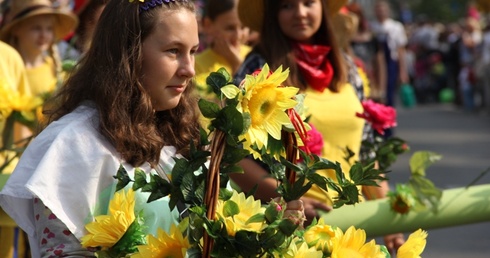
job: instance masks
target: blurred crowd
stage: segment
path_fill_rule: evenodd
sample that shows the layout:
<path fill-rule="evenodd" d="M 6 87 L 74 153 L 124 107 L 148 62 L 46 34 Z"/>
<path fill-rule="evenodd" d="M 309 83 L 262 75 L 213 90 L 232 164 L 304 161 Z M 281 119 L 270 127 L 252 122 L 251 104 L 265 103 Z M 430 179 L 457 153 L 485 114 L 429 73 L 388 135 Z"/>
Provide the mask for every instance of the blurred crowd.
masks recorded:
<path fill-rule="evenodd" d="M 483 111 L 487 113 L 490 109 L 490 78 L 487 71 L 490 63 L 490 25 L 487 17 L 479 13 L 475 7 L 470 5 L 467 9 L 466 15 L 457 22 L 445 24 L 433 21 L 427 15 L 419 15 L 415 22 L 406 24 L 408 39 L 407 51 L 411 54 L 408 59 L 410 79 L 414 87 L 419 103 L 446 102 L 453 102 L 468 111 Z"/>
<path fill-rule="evenodd" d="M 371 91 L 371 98 L 393 106 L 399 90 L 404 85 L 410 85 L 417 103 L 422 104 L 440 102 L 453 103 L 469 111 L 490 110 L 490 76 L 486 72 L 490 63 L 490 26 L 487 18 L 471 5 L 467 7 L 467 15 L 456 22 L 442 23 L 432 20 L 428 14 L 413 14 L 406 3 L 394 10 L 389 7 L 385 10 L 373 10 L 374 17 L 367 17 L 365 12 L 366 6 L 362 6 L 356 1 L 351 1 L 339 14 L 351 23 L 352 28 L 344 28 L 337 23 L 336 27 L 341 39 L 349 45 L 343 49 L 353 55 L 360 66 L 365 70 L 370 81 Z M 38 75 L 28 77 L 34 94 L 54 88 L 55 81 L 59 83 L 59 77 L 63 61 L 77 61 L 90 44 L 90 38 L 96 22 L 107 0 L 45 0 L 51 2 L 52 6 L 67 16 L 60 21 L 52 38 L 47 40 L 40 56 L 49 55 L 48 61 L 55 71 L 49 80 L 53 81 L 49 87 L 37 85 Z M 25 2 L 13 0 L 0 0 L 1 4 L 0 25 L 2 29 L 1 40 L 15 47 L 23 58 L 28 71 L 37 64 L 28 63 L 26 55 L 36 51 L 27 49 L 12 32 L 20 30 L 17 22 L 10 22 L 19 11 L 10 2 Z M 204 23 L 206 12 L 205 7 L 207 0 L 194 0 L 198 9 L 197 15 L 200 23 L 201 52 L 213 42 L 213 34 Z M 243 32 L 235 32 L 235 37 L 244 45 L 252 46 L 259 41 L 258 32 L 242 27 Z M 394 34 L 397 41 L 383 42 L 386 32 Z M 390 18 L 390 24 L 381 26 L 380 21 Z M 396 62 L 396 70 L 391 66 L 390 60 Z M 391 51 L 391 58 L 385 56 L 387 51 Z M 345 29 L 350 32 L 346 35 L 342 36 Z M 392 26 L 400 23 L 402 27 Z M 241 54 L 246 55 L 250 49 Z M 391 79 L 393 73 L 398 74 Z M 409 106 L 414 104 L 402 103 Z"/>

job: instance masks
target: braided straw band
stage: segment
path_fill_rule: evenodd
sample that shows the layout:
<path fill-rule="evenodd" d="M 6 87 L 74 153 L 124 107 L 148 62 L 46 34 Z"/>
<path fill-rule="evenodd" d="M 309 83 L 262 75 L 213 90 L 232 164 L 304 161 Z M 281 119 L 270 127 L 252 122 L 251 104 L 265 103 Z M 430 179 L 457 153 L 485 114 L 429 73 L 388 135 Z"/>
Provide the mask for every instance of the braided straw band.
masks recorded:
<path fill-rule="evenodd" d="M 140 4 L 140 8 L 139 6 L 140 11 L 146 11 L 157 6 L 157 5 L 161 5 L 164 3 L 175 2 L 176 0 L 152 0 L 141 3 Z M 183 1 L 187 2 L 187 0 L 178 0 L 176 1 Z"/>

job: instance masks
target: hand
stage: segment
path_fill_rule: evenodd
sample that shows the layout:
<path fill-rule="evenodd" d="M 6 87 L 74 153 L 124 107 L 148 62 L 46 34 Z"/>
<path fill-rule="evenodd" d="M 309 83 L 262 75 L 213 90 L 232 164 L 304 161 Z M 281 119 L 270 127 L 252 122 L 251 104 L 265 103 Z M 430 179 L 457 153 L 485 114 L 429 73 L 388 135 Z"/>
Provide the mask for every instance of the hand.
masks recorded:
<path fill-rule="evenodd" d="M 384 236 L 384 239 L 385 245 L 388 250 L 390 254 L 394 255 L 402 244 L 405 243 L 405 238 L 403 234 L 401 233 L 396 233 L 398 234 L 393 234 Z"/>
<path fill-rule="evenodd" d="M 306 218 L 306 225 L 310 225 L 314 218 L 319 219 L 320 217 L 319 213 L 318 212 L 319 210 L 323 211 L 328 212 L 332 210 L 332 207 L 327 205 L 323 202 L 317 200 L 313 198 L 305 197 L 301 197 L 302 202 L 303 200 L 304 207 L 304 211 Z"/>
<path fill-rule="evenodd" d="M 294 200 L 287 203 L 286 204 L 286 209 L 284 213 L 283 217 L 286 218 L 290 219 L 293 223 L 297 224 L 301 228 L 303 228 L 303 225 L 306 219 L 305 218 L 304 208 L 303 201 L 299 200 Z M 280 201 L 280 197 L 276 197 L 278 198 L 274 198 L 274 201 L 279 202 Z"/>
<path fill-rule="evenodd" d="M 231 66 L 233 70 L 235 70 L 240 66 L 243 61 L 240 55 L 240 45 L 237 45 L 237 46 L 232 43 L 227 41 L 224 37 L 215 37 L 213 40 L 214 47 L 213 48 L 214 51 L 223 57 L 228 61 Z M 236 71 L 231 71 L 234 72 Z"/>

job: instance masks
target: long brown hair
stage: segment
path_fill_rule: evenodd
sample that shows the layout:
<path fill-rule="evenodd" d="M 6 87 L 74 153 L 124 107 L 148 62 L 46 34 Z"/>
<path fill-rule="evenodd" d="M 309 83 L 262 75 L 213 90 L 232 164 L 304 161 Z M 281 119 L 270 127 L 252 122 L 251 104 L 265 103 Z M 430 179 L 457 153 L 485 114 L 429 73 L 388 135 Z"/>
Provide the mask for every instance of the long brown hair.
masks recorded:
<path fill-rule="evenodd" d="M 197 99 L 194 95 L 193 85 L 188 86 L 176 108 L 166 111 L 155 112 L 152 104 L 150 95 L 145 91 L 140 79 L 142 74 L 142 43 L 154 30 L 158 15 L 162 9 L 173 10 L 184 8 L 194 12 L 194 6 L 192 1 L 177 1 L 163 4 L 146 11 L 141 11 L 137 1 L 130 3 L 126 0 L 111 0 L 104 9 L 94 33 L 93 43 L 75 71 L 53 101 L 56 105 L 55 109 L 51 110 L 49 122 L 55 121 L 64 115 L 72 111 L 83 102 L 88 100 L 95 103 L 99 114 L 99 131 L 108 139 L 127 162 L 137 167 L 147 161 L 154 166 L 158 162 L 161 150 L 166 145 L 176 146 L 178 152 L 187 157 L 191 141 L 199 140 L 199 127 L 197 109 Z"/>
<path fill-rule="evenodd" d="M 307 83 L 303 78 L 297 66 L 293 52 L 293 48 L 290 40 L 283 33 L 279 25 L 278 16 L 281 0 L 264 0 L 264 13 L 262 29 L 260 33 L 261 40 L 254 50 L 260 53 L 271 67 L 271 68 L 276 69 L 280 66 L 290 69 L 290 75 L 285 83 L 288 85 L 294 85 L 303 90 L 307 88 Z M 322 7 L 323 18 L 319 30 L 313 35 L 315 44 L 320 44 L 330 46 L 331 50 L 327 57 L 331 63 L 335 72 L 329 89 L 337 93 L 339 88 L 346 80 L 346 70 L 341 52 L 337 45 L 331 26 L 331 22 L 327 10 L 327 5 L 326 0 L 320 0 Z"/>

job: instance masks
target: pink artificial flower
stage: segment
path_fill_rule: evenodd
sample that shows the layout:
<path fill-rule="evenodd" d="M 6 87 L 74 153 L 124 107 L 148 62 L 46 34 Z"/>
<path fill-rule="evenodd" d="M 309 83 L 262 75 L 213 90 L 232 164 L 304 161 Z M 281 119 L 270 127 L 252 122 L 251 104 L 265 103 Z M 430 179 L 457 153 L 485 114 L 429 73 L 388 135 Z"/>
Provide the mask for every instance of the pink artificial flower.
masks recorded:
<path fill-rule="evenodd" d="M 392 107 L 387 106 L 379 103 L 377 103 L 371 100 L 361 102 L 365 112 L 361 114 L 356 112 L 356 116 L 366 119 L 370 123 L 374 130 L 376 130 L 379 134 L 384 135 L 384 130 L 390 128 L 397 126 L 396 117 L 396 110 Z"/>
<path fill-rule="evenodd" d="M 324 143 L 323 138 L 321 134 L 314 126 L 310 124 L 311 130 L 307 131 L 307 137 L 305 141 L 304 142 L 304 146 L 300 146 L 299 148 L 307 153 L 310 153 L 315 154 L 319 157 L 322 153 Z"/>

